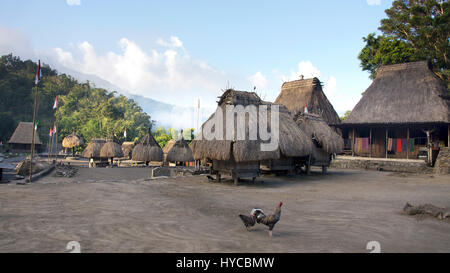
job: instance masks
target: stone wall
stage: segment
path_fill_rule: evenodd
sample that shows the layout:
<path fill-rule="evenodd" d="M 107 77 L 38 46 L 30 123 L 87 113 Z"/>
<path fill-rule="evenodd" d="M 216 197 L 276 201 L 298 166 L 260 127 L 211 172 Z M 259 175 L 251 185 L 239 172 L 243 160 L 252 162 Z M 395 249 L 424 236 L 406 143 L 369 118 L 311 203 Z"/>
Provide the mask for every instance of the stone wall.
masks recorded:
<path fill-rule="evenodd" d="M 416 161 L 407 160 L 403 161 L 399 160 L 368 159 L 362 158 L 352 158 L 352 159 L 340 157 L 336 157 L 332 162 L 330 168 L 353 169 L 362 169 L 384 171 L 400 172 L 413 173 L 426 173 L 430 172 L 425 161 L 421 161 L 415 160 Z"/>
<path fill-rule="evenodd" d="M 447 148 L 441 148 L 438 156 L 436 160 L 434 170 L 435 168 L 435 174 L 441 175 L 450 174 L 450 148 L 446 147 Z"/>

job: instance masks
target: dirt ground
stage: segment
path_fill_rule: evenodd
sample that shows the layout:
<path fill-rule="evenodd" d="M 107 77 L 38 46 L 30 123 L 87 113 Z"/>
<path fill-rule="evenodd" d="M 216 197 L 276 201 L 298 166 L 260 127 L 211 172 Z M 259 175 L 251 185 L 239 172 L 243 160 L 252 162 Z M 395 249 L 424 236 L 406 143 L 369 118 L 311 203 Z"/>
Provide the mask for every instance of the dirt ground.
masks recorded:
<path fill-rule="evenodd" d="M 379 241 L 382 252 L 450 252 L 450 220 L 443 221 L 429 217 L 415 217 L 403 215 L 401 210 L 407 201 L 413 204 L 431 203 L 437 206 L 450 206 L 450 176 L 408 175 L 372 171 L 331 169 L 328 175 L 322 176 L 318 171 L 309 176 L 283 177 L 262 177 L 263 183 L 245 184 L 235 188 L 230 180 L 220 184 L 208 182 L 205 176 L 149 180 L 149 168 L 133 168 L 93 169 L 81 168 L 74 178 L 59 178 L 51 174 L 30 185 L 0 184 L 0 252 L 68 252 L 65 247 L 69 241 L 79 241 L 82 252 L 370 252 L 366 248 L 368 241 Z M 259 207 L 270 213 L 279 201 L 284 201 L 280 223 L 275 226 L 273 238 L 269 238 L 266 226 L 259 225 L 247 232 L 237 214 L 248 214 L 253 207 Z"/>

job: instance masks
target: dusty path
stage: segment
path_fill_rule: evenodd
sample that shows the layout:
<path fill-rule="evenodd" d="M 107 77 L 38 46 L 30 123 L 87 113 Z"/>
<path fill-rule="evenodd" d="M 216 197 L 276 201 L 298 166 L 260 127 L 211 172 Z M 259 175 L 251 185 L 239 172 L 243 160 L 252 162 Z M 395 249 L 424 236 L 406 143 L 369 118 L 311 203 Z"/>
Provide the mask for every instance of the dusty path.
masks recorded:
<path fill-rule="evenodd" d="M 80 241 L 82 252 L 368 252 L 365 245 L 370 241 L 379 241 L 383 252 L 450 252 L 450 220 L 441 221 L 431 218 L 420 219 L 401 214 L 401 210 L 407 201 L 414 203 L 432 203 L 438 206 L 450 206 L 450 177 L 410 176 L 405 177 L 395 174 L 366 171 L 331 170 L 328 176 L 315 175 L 291 178 L 269 177 L 262 178 L 266 183 L 234 187 L 231 183 L 215 184 L 208 183 L 206 177 L 148 180 L 149 170 L 144 168 L 126 168 L 100 169 L 81 169 L 74 178 L 60 178 L 49 176 L 31 185 L 0 184 L 0 252 L 66 252 L 67 241 Z M 258 226 L 248 233 L 236 215 L 249 212 L 252 207 L 259 207 L 270 212 L 279 201 L 283 201 L 282 216 L 274 231 L 274 237 L 270 240 L 265 226 Z"/>

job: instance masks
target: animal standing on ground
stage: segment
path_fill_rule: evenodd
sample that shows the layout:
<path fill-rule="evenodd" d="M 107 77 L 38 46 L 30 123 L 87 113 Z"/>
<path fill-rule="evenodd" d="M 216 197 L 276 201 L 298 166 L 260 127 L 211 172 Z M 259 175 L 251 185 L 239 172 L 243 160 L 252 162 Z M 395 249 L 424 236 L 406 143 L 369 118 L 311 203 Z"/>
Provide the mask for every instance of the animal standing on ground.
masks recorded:
<path fill-rule="evenodd" d="M 280 220 L 281 214 L 281 207 L 283 204 L 281 201 L 278 206 L 275 209 L 274 213 L 270 215 L 265 215 L 263 211 L 259 209 L 253 209 L 250 215 L 251 216 L 239 215 L 239 216 L 247 229 L 255 225 L 255 222 L 261 224 L 263 224 L 269 227 L 269 236 L 272 237 L 272 231 L 277 222 Z"/>

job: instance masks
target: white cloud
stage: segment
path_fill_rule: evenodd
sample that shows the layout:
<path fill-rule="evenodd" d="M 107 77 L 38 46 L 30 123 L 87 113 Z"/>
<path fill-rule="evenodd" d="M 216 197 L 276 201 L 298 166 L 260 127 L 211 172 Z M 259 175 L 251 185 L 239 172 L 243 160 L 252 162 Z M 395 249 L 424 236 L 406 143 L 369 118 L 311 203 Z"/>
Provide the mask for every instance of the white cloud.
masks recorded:
<path fill-rule="evenodd" d="M 34 54 L 31 43 L 26 36 L 22 30 L 18 29 L 11 29 L 0 26 L 0 55 L 4 55 L 12 53 L 13 55 L 17 55 L 23 58 L 33 58 Z"/>
<path fill-rule="evenodd" d="M 72 6 L 77 5 L 77 6 L 81 5 L 81 0 L 66 0 L 66 3 L 70 6 Z"/>
<path fill-rule="evenodd" d="M 52 52 L 57 63 L 67 68 L 81 73 L 94 75 L 111 83 L 132 94 L 136 94 L 177 105 L 195 105 L 198 96 L 205 97 L 205 100 L 214 102 L 222 86 L 226 81 L 224 72 L 213 69 L 204 61 L 192 59 L 187 53 L 180 39 L 172 36 L 169 43 L 159 39 L 158 44 L 164 43 L 168 45 L 166 49 L 159 51 L 154 49 L 147 52 L 134 42 L 126 38 L 122 38 L 119 42 L 121 53 L 109 52 L 102 54 L 98 53 L 90 43 L 86 41 L 79 44 L 76 48 L 66 51 L 60 48 L 55 48 Z"/>
<path fill-rule="evenodd" d="M 183 45 L 182 41 L 177 37 L 175 36 L 171 36 L 169 41 L 168 42 L 164 40 L 161 38 L 160 37 L 157 41 L 158 44 L 163 46 L 166 47 L 180 48 L 184 48 Z"/>
<path fill-rule="evenodd" d="M 296 71 L 292 71 L 291 69 L 291 73 L 288 75 L 281 75 L 281 81 L 284 82 L 290 81 L 297 80 L 299 79 L 301 75 L 303 75 L 305 79 L 310 78 L 316 77 L 320 78 L 321 74 L 320 70 L 313 66 L 313 64 L 309 61 L 300 61 L 298 65 L 298 70 Z"/>
<path fill-rule="evenodd" d="M 366 0 L 367 4 L 371 6 L 375 5 L 377 6 L 381 5 L 381 0 Z"/>
<path fill-rule="evenodd" d="M 266 89 L 268 84 L 268 80 L 267 79 L 261 72 L 258 72 L 248 78 L 249 82 L 251 83 L 252 87 L 256 87 L 258 90 L 262 89 Z"/>

